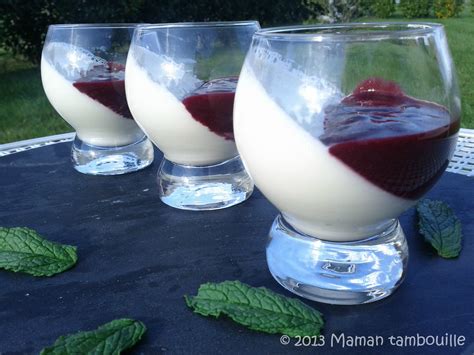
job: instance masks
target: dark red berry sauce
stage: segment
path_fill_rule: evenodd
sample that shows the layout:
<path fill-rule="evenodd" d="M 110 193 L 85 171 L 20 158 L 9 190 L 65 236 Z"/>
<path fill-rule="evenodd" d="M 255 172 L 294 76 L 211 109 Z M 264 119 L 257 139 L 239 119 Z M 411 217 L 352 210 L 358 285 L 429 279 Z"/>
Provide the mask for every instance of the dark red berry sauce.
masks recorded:
<path fill-rule="evenodd" d="M 214 133 L 229 140 L 234 140 L 233 125 L 233 108 L 235 92 L 238 77 L 229 77 L 208 81 L 184 99 L 183 103 L 194 119 L 205 126 Z"/>
<path fill-rule="evenodd" d="M 318 138 L 328 146 L 330 153 L 359 174 L 382 189 L 397 196 L 408 199 L 418 199 L 431 188 L 446 168 L 456 143 L 456 134 L 459 129 L 459 117 L 452 117 L 445 107 L 429 102 L 415 99 L 405 95 L 399 86 L 394 82 L 373 78 L 365 81 L 358 85 L 351 95 L 344 98 L 339 104 L 328 107 L 325 112 L 324 134 Z"/>
<path fill-rule="evenodd" d="M 132 115 L 128 107 L 126 99 L 125 88 L 123 77 L 125 66 L 121 64 L 109 62 L 106 66 L 101 65 L 93 68 L 86 76 L 73 83 L 74 87 L 83 93 L 107 107 L 116 113 L 126 118 L 133 119 Z"/>

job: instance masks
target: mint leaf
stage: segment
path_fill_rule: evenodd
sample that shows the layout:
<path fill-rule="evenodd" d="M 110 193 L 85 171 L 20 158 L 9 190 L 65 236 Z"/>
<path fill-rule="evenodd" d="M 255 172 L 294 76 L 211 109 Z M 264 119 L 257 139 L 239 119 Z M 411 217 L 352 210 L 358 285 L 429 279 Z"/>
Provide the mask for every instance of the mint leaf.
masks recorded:
<path fill-rule="evenodd" d="M 418 220 L 419 232 L 424 236 L 425 240 L 429 242 L 437 251 L 439 256 L 446 258 L 453 258 L 458 256 L 462 248 L 461 243 L 462 236 L 461 229 L 461 224 L 459 220 L 448 205 L 441 201 L 425 199 L 417 203 Z"/>
<path fill-rule="evenodd" d="M 145 326 L 142 322 L 131 319 L 117 319 L 103 325 L 97 329 L 92 331 L 80 332 L 73 334 L 59 337 L 53 345 L 42 350 L 40 354 L 45 355 L 52 354 L 57 355 L 80 354 L 119 354 L 124 350 L 132 347 L 141 339 L 146 330 Z"/>
<path fill-rule="evenodd" d="M 77 261 L 76 247 L 56 243 L 43 239 L 38 233 L 31 229 L 23 227 L 7 228 L 0 227 L 0 268 L 17 272 L 27 273 L 36 276 L 50 276 L 64 271 L 72 267 Z"/>
<path fill-rule="evenodd" d="M 296 299 L 285 297 L 263 287 L 255 288 L 238 281 L 227 281 L 220 283 L 208 283 L 200 285 L 197 296 L 185 296 L 185 303 L 197 313 L 205 316 L 213 316 L 217 318 L 222 314 L 226 315 L 236 322 L 254 330 L 273 334 L 278 333 L 290 336 L 306 336 L 319 335 L 324 323 L 321 313 Z"/>

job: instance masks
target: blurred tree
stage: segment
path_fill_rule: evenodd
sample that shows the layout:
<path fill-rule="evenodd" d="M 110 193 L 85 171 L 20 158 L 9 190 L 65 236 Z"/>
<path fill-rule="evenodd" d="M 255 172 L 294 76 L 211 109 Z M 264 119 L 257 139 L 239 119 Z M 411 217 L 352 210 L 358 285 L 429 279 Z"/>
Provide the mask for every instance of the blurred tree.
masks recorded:
<path fill-rule="evenodd" d="M 417 1 L 409 0 L 400 0 L 400 9 L 404 17 L 409 18 L 415 18 L 428 17 L 430 14 L 432 6 L 433 5 L 432 0 L 415 0 Z"/>
<path fill-rule="evenodd" d="M 15 53 L 19 53 L 28 58 L 37 60 L 39 57 L 39 51 L 38 44 L 44 40 L 47 24 L 57 22 L 58 17 L 53 3 L 43 0 L 32 0 L 25 4 L 20 3 L 16 1 L 3 0 L 0 4 L 0 46 L 11 50 Z"/>
<path fill-rule="evenodd" d="M 327 22 L 331 23 L 338 22 L 347 22 L 355 18 L 366 15 L 369 9 L 371 0 L 303 0 L 304 4 L 310 9 L 313 15 L 318 15 L 317 20 L 321 22 Z"/>
<path fill-rule="evenodd" d="M 448 18 L 452 17 L 457 16 L 463 11 L 464 5 L 464 0 L 434 0 L 434 13 L 437 18 Z M 473 9 L 474 7 L 474 1 L 473 3 Z"/>
<path fill-rule="evenodd" d="M 395 11 L 395 4 L 393 0 L 375 0 L 372 5 L 371 8 L 372 11 L 374 16 L 381 18 L 387 18 L 391 16 Z"/>

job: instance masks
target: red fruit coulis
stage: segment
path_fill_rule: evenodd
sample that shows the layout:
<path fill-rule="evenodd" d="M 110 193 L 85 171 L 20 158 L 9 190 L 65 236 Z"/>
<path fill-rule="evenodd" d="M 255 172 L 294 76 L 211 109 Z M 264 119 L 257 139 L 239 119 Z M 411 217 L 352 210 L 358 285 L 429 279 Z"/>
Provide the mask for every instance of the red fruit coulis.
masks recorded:
<path fill-rule="evenodd" d="M 205 126 L 214 133 L 229 140 L 234 140 L 233 125 L 233 107 L 236 87 L 238 79 L 237 77 L 227 77 L 213 80 L 206 82 L 182 101 L 184 105 L 193 118 Z"/>
<path fill-rule="evenodd" d="M 116 63 L 110 62 L 105 66 L 98 66 L 94 68 L 84 77 L 73 83 L 74 87 L 83 93 L 107 107 L 116 113 L 126 118 L 133 119 L 126 100 L 125 87 L 123 75 L 126 66 Z"/>
<path fill-rule="evenodd" d="M 452 117 L 445 107 L 429 102 L 415 99 L 405 95 L 399 86 L 394 82 L 373 78 L 365 81 L 358 85 L 352 94 L 344 98 L 339 104 L 328 107 L 325 112 L 325 132 L 319 138 L 324 144 L 329 146 L 329 152 L 360 175 L 384 190 L 397 196 L 408 199 L 418 199 L 431 188 L 446 168 L 456 143 L 456 134 L 459 128 L 459 117 Z"/>

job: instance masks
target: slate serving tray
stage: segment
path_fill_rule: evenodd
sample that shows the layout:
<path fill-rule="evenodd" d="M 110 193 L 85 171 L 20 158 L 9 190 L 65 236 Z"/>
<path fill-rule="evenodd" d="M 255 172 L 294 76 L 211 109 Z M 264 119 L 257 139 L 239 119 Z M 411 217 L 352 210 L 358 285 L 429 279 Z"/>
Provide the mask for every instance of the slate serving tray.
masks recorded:
<path fill-rule="evenodd" d="M 303 300 L 325 314 L 325 345 L 317 348 L 280 344 L 280 336 L 263 334 L 248 330 L 225 319 L 218 320 L 199 316 L 186 307 L 182 295 L 195 293 L 201 283 L 238 279 L 254 286 L 264 286 L 291 297 L 296 297 L 279 286 L 273 279 L 267 269 L 265 258 L 266 235 L 277 211 L 257 190 L 248 201 L 232 208 L 209 212 L 191 212 L 176 210 L 161 203 L 157 195 L 156 178 L 157 163 L 140 172 L 121 176 L 99 177 L 82 175 L 73 170 L 70 160 L 70 143 L 62 143 L 0 158 L 0 226 L 27 226 L 35 229 L 51 240 L 78 246 L 79 263 L 71 270 L 50 278 L 38 278 L 0 270 L 0 354 L 33 354 L 53 343 L 58 336 L 82 330 L 92 329 L 115 318 L 129 317 L 141 320 L 149 327 L 146 336 L 133 350 L 133 354 L 180 353 L 274 353 L 306 352 L 332 354 L 474 354 L 474 248 L 473 237 L 474 179 L 447 172 L 427 197 L 443 200 L 451 205 L 462 222 L 464 237 L 462 255 L 456 260 L 443 260 L 416 234 L 414 209 L 408 211 L 400 218 L 410 246 L 409 268 L 406 280 L 395 294 L 384 300 L 363 306 L 334 306 Z M 447 334 L 466 337 L 463 347 L 397 347 L 390 344 L 390 336 L 442 335 Z M 351 336 L 383 336 L 384 344 L 376 347 L 350 346 L 334 339 L 341 339 L 341 333 L 347 339 Z M 155 162 L 161 161 L 161 153 L 155 151 Z"/>

